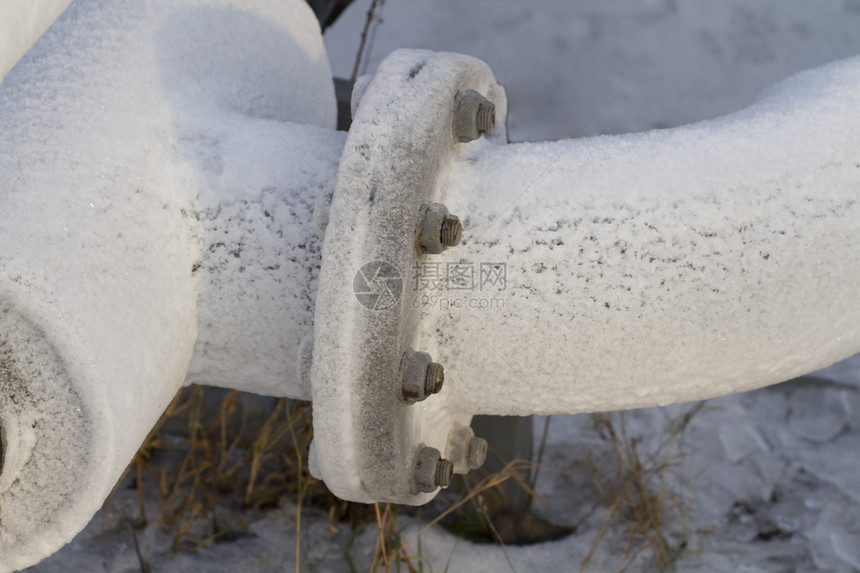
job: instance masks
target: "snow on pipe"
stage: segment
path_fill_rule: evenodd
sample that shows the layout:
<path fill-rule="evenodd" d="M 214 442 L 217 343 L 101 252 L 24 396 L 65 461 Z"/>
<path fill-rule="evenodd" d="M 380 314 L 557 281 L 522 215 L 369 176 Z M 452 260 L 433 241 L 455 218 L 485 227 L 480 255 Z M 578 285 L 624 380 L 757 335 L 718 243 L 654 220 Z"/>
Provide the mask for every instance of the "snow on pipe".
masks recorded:
<path fill-rule="evenodd" d="M 771 90 L 750 108 L 724 118 L 671 130 L 582 140 L 504 145 L 505 94 L 485 64 L 467 56 L 398 49 L 354 93 L 354 117 L 341 162 L 326 233 L 317 301 L 311 381 L 316 426 L 309 467 L 338 496 L 354 500 L 423 504 L 438 492 L 439 478 L 427 480 L 425 467 L 441 456 L 468 472 L 463 456 L 472 440 L 467 428 L 472 414 L 544 414 L 615 410 L 702 399 L 776 383 L 820 368 L 860 351 L 860 251 L 856 237 L 860 215 L 860 57 L 798 75 Z M 496 104 L 496 132 L 472 142 L 458 134 L 463 89 L 477 90 Z M 426 206 L 441 202 L 463 222 L 461 244 L 422 253 Z M 413 351 L 426 353 L 445 368 L 443 389 L 419 392 L 420 405 L 400 399 L 407 388 L 414 395 Z"/>
<path fill-rule="evenodd" d="M 310 332 L 320 251 L 312 223 L 315 199 L 332 188 L 344 137 L 334 131 L 335 105 L 331 74 L 316 20 L 303 1 L 272 1 L 78 0 L 36 46 L 42 57 L 25 60 L 0 88 L 0 454 L 0 572 L 26 567 L 55 551 L 82 529 L 100 506 L 151 428 L 186 378 L 278 395 L 310 397 L 295 365 L 300 341 Z"/>
<path fill-rule="evenodd" d="M 5 0 L 0 7 L 0 82 L 30 48 L 66 8 L 72 0 Z"/>
<path fill-rule="evenodd" d="M 723 118 L 669 130 L 613 137 L 481 147 L 465 153 L 447 174 L 446 206 L 465 221 L 463 243 L 434 260 L 479 271 L 494 262 L 505 275 L 504 289 L 477 276 L 472 291 L 453 290 L 428 298 L 417 345 L 444 363 L 451 382 L 444 395 L 451 410 L 470 413 L 511 414 L 604 411 L 697 400 L 780 382 L 828 365 L 860 351 L 860 238 L 860 57 L 797 75 L 769 90 L 751 107 Z"/>

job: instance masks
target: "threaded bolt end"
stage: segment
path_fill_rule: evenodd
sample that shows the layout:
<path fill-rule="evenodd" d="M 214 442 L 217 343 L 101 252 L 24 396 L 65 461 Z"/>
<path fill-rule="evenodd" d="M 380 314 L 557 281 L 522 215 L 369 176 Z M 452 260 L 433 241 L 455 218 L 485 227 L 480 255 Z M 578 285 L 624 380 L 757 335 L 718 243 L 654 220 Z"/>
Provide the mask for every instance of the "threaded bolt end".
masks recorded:
<path fill-rule="evenodd" d="M 492 132 L 495 127 L 495 104 L 488 100 L 484 100 L 479 104 L 477 112 L 476 125 L 479 132 Z"/>
<path fill-rule="evenodd" d="M 455 97 L 454 124 L 455 135 L 460 142 L 464 143 L 476 140 L 484 133 L 493 131 L 495 126 L 495 104 L 473 89 L 461 89 Z"/>
<path fill-rule="evenodd" d="M 436 466 L 435 476 L 436 486 L 443 488 L 447 488 L 452 482 L 454 470 L 454 465 L 450 460 L 444 459 L 440 459 Z"/>
<path fill-rule="evenodd" d="M 444 369 L 442 365 L 432 361 L 427 367 L 425 379 L 425 394 L 435 394 L 441 391 L 444 381 Z"/>
<path fill-rule="evenodd" d="M 488 447 L 488 443 L 485 439 L 477 437 L 473 437 L 469 443 L 467 461 L 469 468 L 473 470 L 478 469 L 483 465 L 486 460 Z"/>
<path fill-rule="evenodd" d="M 462 238 L 462 226 L 458 217 L 453 215 L 447 215 L 442 221 L 440 238 L 443 246 L 448 247 L 458 246 Z"/>

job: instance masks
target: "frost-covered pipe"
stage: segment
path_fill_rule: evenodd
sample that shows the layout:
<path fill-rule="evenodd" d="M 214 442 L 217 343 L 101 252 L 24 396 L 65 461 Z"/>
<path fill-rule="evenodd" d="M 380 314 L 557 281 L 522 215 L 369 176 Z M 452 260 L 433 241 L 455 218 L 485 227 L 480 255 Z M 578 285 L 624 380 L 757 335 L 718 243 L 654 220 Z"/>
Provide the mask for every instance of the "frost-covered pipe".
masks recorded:
<path fill-rule="evenodd" d="M 309 468 L 339 496 L 361 502 L 427 503 L 438 490 L 425 468 L 445 468 L 438 456 L 460 464 L 470 441 L 467 427 L 473 414 L 567 413 L 614 410 L 701 399 L 776 383 L 820 368 L 860 351 L 859 253 L 856 235 L 860 217 L 860 58 L 841 62 L 787 80 L 748 109 L 717 120 L 667 131 L 559 142 L 505 145 L 503 124 L 506 96 L 485 64 L 467 56 L 398 49 L 353 93 L 354 115 L 329 213 L 318 293 L 311 378 L 316 423 Z M 497 131 L 477 140 L 461 127 L 481 114 L 462 102 L 463 89 L 474 89 L 496 103 Z M 427 217 L 431 203 L 442 203 L 463 222 L 463 240 L 438 255 L 444 235 L 442 217 Z M 440 368 L 425 365 L 431 359 L 444 367 L 444 386 L 437 393 Z"/>
<path fill-rule="evenodd" d="M 720 119 L 669 130 L 621 136 L 474 148 L 452 168 L 445 182 L 445 204 L 464 221 L 463 244 L 432 260 L 443 266 L 419 268 L 410 302 L 425 309 L 417 345 L 445 365 L 447 381 L 444 396 L 452 410 L 469 413 L 518 414 L 604 411 L 688 401 L 761 387 L 813 371 L 860 351 L 860 60 L 856 57 L 795 76 L 767 92 L 751 107 Z M 444 275 L 447 266 L 448 290 L 434 290 L 431 283 Z"/>
<path fill-rule="evenodd" d="M 101 504 L 176 391 L 188 379 L 283 395 L 308 396 L 296 366 L 299 345 L 311 328 L 319 250 L 312 220 L 316 198 L 332 188 L 344 136 L 334 133 L 335 105 L 331 74 L 315 18 L 303 1 L 78 0 L 37 44 L 43 57 L 26 60 L 0 87 L 0 464 L 0 572 L 26 567 L 57 550 L 83 528 Z"/>
<path fill-rule="evenodd" d="M 0 5 L 0 83 L 12 68 L 66 8 L 72 0 L 4 0 Z"/>

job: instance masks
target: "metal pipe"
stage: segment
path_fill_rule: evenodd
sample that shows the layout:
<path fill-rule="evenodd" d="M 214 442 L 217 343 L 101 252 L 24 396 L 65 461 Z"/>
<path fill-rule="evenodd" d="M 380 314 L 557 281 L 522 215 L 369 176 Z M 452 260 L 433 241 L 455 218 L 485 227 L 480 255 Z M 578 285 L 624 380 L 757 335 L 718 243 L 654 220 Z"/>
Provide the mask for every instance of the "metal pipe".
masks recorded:
<path fill-rule="evenodd" d="M 516 414 L 605 411 L 689 401 L 760 387 L 813 371 L 860 351 L 860 251 L 857 233 L 860 222 L 860 57 L 801 74 L 781 84 L 748 109 L 719 119 L 676 129 L 613 137 L 481 147 L 466 152 L 447 177 L 445 204 L 464 219 L 462 246 L 438 256 L 443 269 L 465 268 L 476 275 L 468 290 L 411 293 L 419 303 L 430 293 L 449 308 L 426 304 L 417 345 L 445 364 L 450 384 L 443 395 L 452 410 L 471 413 Z M 488 280 L 500 272 L 507 274 L 505 284 Z"/>
<path fill-rule="evenodd" d="M 332 188 L 344 135 L 333 131 L 336 110 L 330 70 L 314 16 L 304 2 L 162 1 L 79 1 L 66 29 L 48 32 L 43 41 L 62 50 L 46 50 L 44 58 L 29 60 L 0 87 L 0 417 L 3 457 L 0 478 L 0 572 L 27 567 L 60 548 L 83 528 L 103 502 L 167 404 L 186 380 L 222 384 L 264 393 L 305 397 L 310 394 L 296 366 L 299 345 L 310 330 L 320 255 L 313 219 L 316 200 Z"/>
<path fill-rule="evenodd" d="M 819 368 L 860 351 L 860 306 L 854 292 L 860 275 L 860 250 L 853 248 L 860 214 L 860 168 L 855 155 L 860 145 L 860 58 L 837 63 L 789 79 L 750 108 L 717 120 L 667 131 L 558 142 L 505 145 L 504 128 L 476 140 L 491 122 L 461 131 L 461 113 L 472 123 L 474 107 L 463 109 L 461 95 L 469 89 L 494 102 L 496 122 L 504 125 L 505 94 L 483 62 L 459 55 L 403 50 L 393 53 L 353 97 L 355 115 L 342 158 L 323 255 L 311 375 L 316 423 L 309 467 L 338 495 L 351 500 L 425 504 L 436 492 L 426 480 L 426 465 L 439 457 L 457 460 L 464 450 L 463 436 L 473 414 L 521 415 L 616 410 L 701 399 L 773 384 Z M 417 353 L 445 367 L 445 387 L 417 405 L 412 357 Z M 447 213 L 457 214 L 464 228 L 462 241 L 443 241 L 441 222 Z"/>
<path fill-rule="evenodd" d="M 423 502 L 444 472 L 413 492 L 416 452 L 429 451 L 436 460 L 474 413 L 517 414 L 611 410 L 695 399 L 763 386 L 818 368 L 860 350 L 860 307 L 854 293 L 860 270 L 855 233 L 860 214 L 860 100 L 860 59 L 841 62 L 795 78 L 746 111 L 719 120 L 669 131 L 587 140 L 502 146 L 505 132 L 463 148 L 453 129 L 455 94 L 468 87 L 495 99 L 499 119 L 505 114 L 504 94 L 485 64 L 466 57 L 401 52 L 376 77 L 340 167 L 323 280 L 327 304 L 316 305 L 321 236 L 345 136 L 334 132 L 335 108 L 329 68 L 314 17 L 304 3 L 207 1 L 99 2 L 77 2 L 73 24 L 81 33 L 45 37 L 65 47 L 33 62 L 0 88 L 0 439 L 0 571 L 30 565 L 64 544 L 90 519 L 175 391 L 186 379 L 305 399 L 310 393 L 301 364 L 313 363 L 317 431 L 313 464 L 335 491 L 355 499 Z M 464 221 L 464 240 L 431 262 L 448 270 L 472 264 L 471 305 L 437 305 L 384 316 L 359 301 L 354 276 L 369 261 L 429 262 L 415 247 L 418 216 L 425 202 L 442 201 Z M 446 389 L 418 407 L 398 401 L 403 344 L 427 353 L 446 367 Z M 309 334 L 315 318 L 319 345 L 312 353 Z M 116 145 L 134 135 L 135 146 Z M 408 308 L 395 296 L 395 312 Z"/>

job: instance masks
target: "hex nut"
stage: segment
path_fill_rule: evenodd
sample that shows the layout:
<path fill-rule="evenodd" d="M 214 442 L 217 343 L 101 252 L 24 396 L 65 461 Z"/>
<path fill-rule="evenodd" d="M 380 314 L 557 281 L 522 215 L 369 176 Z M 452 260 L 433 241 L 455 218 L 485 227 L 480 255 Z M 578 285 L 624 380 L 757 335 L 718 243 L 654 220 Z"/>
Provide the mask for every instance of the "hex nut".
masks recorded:
<path fill-rule="evenodd" d="M 444 382 L 444 369 L 442 365 L 433 361 L 428 353 L 417 351 L 407 350 L 403 355 L 400 368 L 401 375 L 400 398 L 403 402 L 410 404 L 426 399 L 429 395 L 437 393 L 441 390 Z"/>
<path fill-rule="evenodd" d="M 448 460 L 442 458 L 438 449 L 425 446 L 421 446 L 415 456 L 414 477 L 415 484 L 418 491 L 429 493 L 433 492 L 440 487 L 445 488 L 449 486 L 453 477 L 453 464 Z"/>
<path fill-rule="evenodd" d="M 476 91 L 471 89 L 460 89 L 455 97 L 454 123 L 455 135 L 461 143 L 469 142 L 479 138 L 484 132 L 492 132 L 495 127 L 495 104 Z"/>
<path fill-rule="evenodd" d="M 419 252 L 430 254 L 439 254 L 447 248 L 458 245 L 462 237 L 462 226 L 458 217 L 450 214 L 444 205 L 437 203 L 429 203 L 424 206 L 420 219 L 417 241 Z"/>

